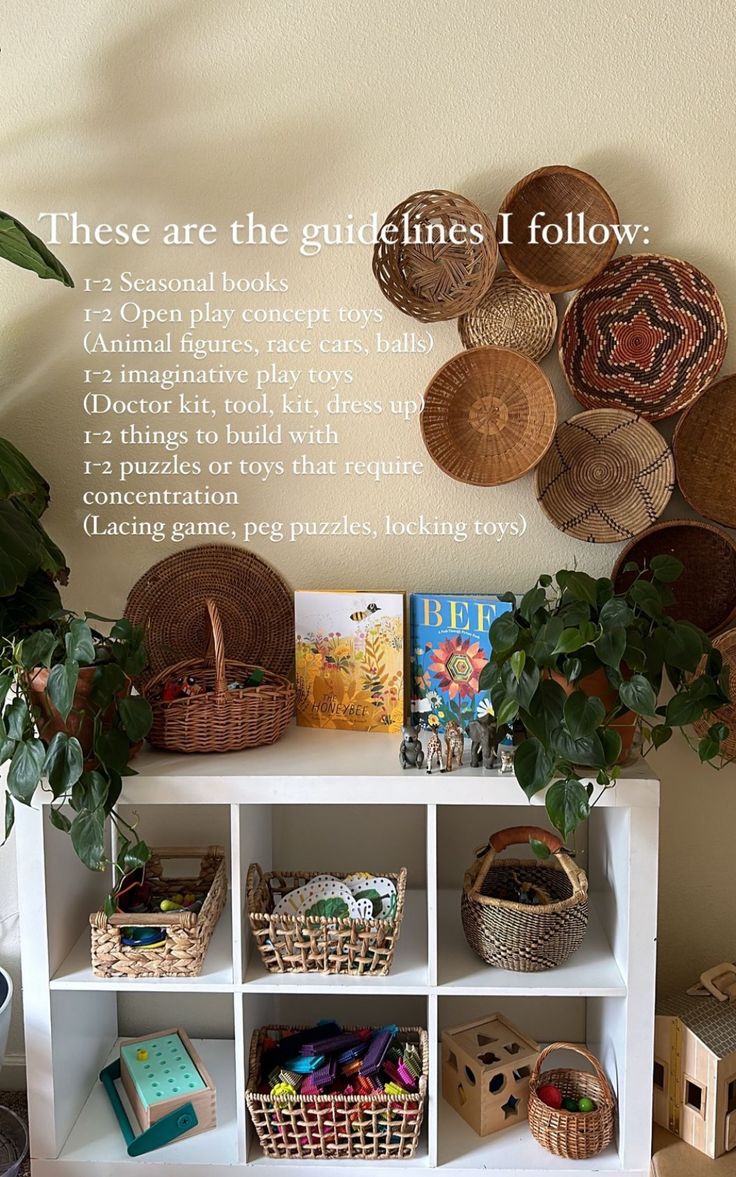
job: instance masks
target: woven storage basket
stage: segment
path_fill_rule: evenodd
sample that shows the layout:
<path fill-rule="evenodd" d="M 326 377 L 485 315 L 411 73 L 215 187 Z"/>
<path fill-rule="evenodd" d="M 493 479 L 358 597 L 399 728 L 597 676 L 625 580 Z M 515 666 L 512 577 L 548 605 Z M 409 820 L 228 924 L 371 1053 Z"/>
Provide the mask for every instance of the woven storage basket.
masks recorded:
<path fill-rule="evenodd" d="M 676 556 L 684 565 L 684 572 L 672 586 L 676 602 L 664 611 L 676 620 L 686 620 L 698 626 L 711 636 L 726 628 L 736 616 L 736 540 L 715 526 L 697 520 L 672 520 L 658 523 L 627 545 L 619 555 L 612 572 L 615 592 L 626 591 L 636 574 L 624 572 L 625 564 L 633 562 L 645 568 L 654 555 L 665 554 Z"/>
<path fill-rule="evenodd" d="M 685 499 L 699 513 L 729 527 L 736 527 L 736 376 L 731 375 L 710 386 L 692 403 L 679 420 L 673 438 L 673 445 L 678 485 Z"/>
<path fill-rule="evenodd" d="M 381 232 L 393 226 L 395 241 L 384 242 L 379 235 L 373 254 L 373 272 L 385 297 L 404 313 L 425 322 L 449 320 L 463 314 L 478 304 L 494 280 L 497 260 L 497 245 L 492 222 L 473 202 L 458 194 L 443 190 L 431 190 L 415 193 L 397 205 L 387 217 Z M 476 244 L 467 233 L 462 243 L 427 244 L 424 237 L 435 227 L 438 233 L 442 226 L 446 237 L 453 226 L 481 226 L 482 240 Z M 420 237 L 420 244 L 407 242 L 416 232 Z"/>
<path fill-rule="evenodd" d="M 386 874 L 395 883 L 397 892 L 396 912 L 393 919 L 377 918 L 368 921 L 348 918 L 331 919 L 326 917 L 308 918 L 272 914 L 274 906 L 280 898 L 318 876 L 319 872 L 263 872 L 259 864 L 251 864 L 247 874 L 246 901 L 250 926 L 265 968 L 272 973 L 316 973 L 349 975 L 389 975 L 404 913 L 407 873 L 405 867 L 397 874 Z M 337 878 L 347 877 L 344 873 L 330 872 Z"/>
<path fill-rule="evenodd" d="M 655 427 L 631 413 L 615 409 L 598 409 L 581 413 L 559 424 L 552 446 L 542 460 L 536 472 L 538 502 L 554 525 L 567 534 L 590 543 L 607 543 L 629 539 L 656 522 L 669 501 L 674 487 L 674 461 L 669 447 Z"/>
<path fill-rule="evenodd" d="M 528 1117 L 530 1131 L 537 1143 L 555 1156 L 571 1160 L 587 1160 L 598 1155 L 611 1144 L 613 1137 L 616 1104 L 614 1094 L 598 1060 L 580 1045 L 561 1042 L 552 1044 L 539 1053 L 530 1078 Z M 556 1086 L 564 1097 L 575 1099 L 587 1097 L 594 1101 L 597 1109 L 586 1113 L 574 1112 L 549 1107 L 536 1095 L 539 1087 L 545 1084 Z M 552 1052 L 565 1050 L 579 1054 L 592 1066 L 593 1073 L 576 1069 L 560 1068 L 541 1072 L 542 1064 Z"/>
<path fill-rule="evenodd" d="M 461 906 L 462 923 L 468 944 L 486 964 L 516 972 L 538 972 L 554 968 L 569 959 L 579 947 L 586 933 L 588 916 L 588 883 L 585 875 L 564 850 L 560 839 L 548 831 L 534 827 L 511 827 L 494 834 L 465 875 Z M 529 838 L 544 842 L 553 856 L 545 860 L 495 859 L 500 852 L 510 846 L 529 842 Z M 519 883 L 528 883 L 547 892 L 554 902 L 537 906 L 528 905 L 503 897 L 508 890 Z"/>
<path fill-rule="evenodd" d="M 204 849 L 180 848 L 155 848 L 146 867 L 146 879 L 154 884 L 154 894 L 163 900 L 181 892 L 208 892 L 199 912 L 176 912 L 139 915 L 122 912 L 110 917 L 100 910 L 90 916 L 92 965 L 95 976 L 105 978 L 195 977 L 200 975 L 209 943 L 226 902 L 227 886 L 224 851 L 221 847 L 212 846 Z M 149 950 L 122 945 L 121 939 L 123 927 L 160 927 L 166 930 L 165 943 L 161 949 Z M 162 862 L 169 859 L 200 859 L 198 876 L 170 878 L 162 876 Z"/>
<path fill-rule="evenodd" d="M 561 164 L 538 169 L 519 181 L 505 197 L 500 209 L 497 230 L 500 242 L 510 235 L 514 243 L 500 245 L 502 256 L 508 268 L 526 284 L 551 293 L 569 291 L 585 285 L 603 269 L 614 254 L 617 244 L 615 235 L 602 245 L 586 241 L 582 244 L 546 244 L 541 236 L 544 225 L 561 224 L 567 233 L 567 214 L 572 213 L 575 238 L 578 234 L 578 214 L 583 213 L 587 227 L 596 224 L 613 225 L 618 223 L 618 214 L 613 201 L 596 179 L 582 171 Z M 546 214 L 538 219 L 537 243 L 530 242 L 532 217 L 539 212 Z M 511 213 L 507 233 L 503 216 Z"/>
<path fill-rule="evenodd" d="M 691 403 L 715 377 L 723 363 L 727 341 L 726 315 L 713 283 L 693 265 L 681 260 L 652 253 L 618 257 L 570 301 L 563 317 L 559 338 L 559 359 L 572 394 L 585 408 L 616 407 L 635 412 L 653 421 L 669 417 Z"/>
<path fill-rule="evenodd" d="M 715 639 L 712 645 L 722 654 L 724 669 L 728 669 L 729 681 L 728 690 L 732 701 L 715 712 L 700 719 L 693 724 L 694 731 L 701 738 L 707 734 L 708 728 L 717 722 L 725 723 L 729 729 L 729 734 L 721 744 L 722 754 L 731 759 L 736 759 L 736 629 L 730 629 Z"/>
<path fill-rule="evenodd" d="M 187 660 L 166 668 L 146 683 L 143 692 L 150 702 L 153 713 L 153 723 L 148 738 L 153 746 L 164 750 L 197 753 L 237 751 L 273 743 L 283 735 L 294 714 L 295 694 L 293 686 L 286 678 L 266 670 L 261 685 L 240 689 L 228 690 L 228 681 L 245 681 L 256 667 L 225 659 L 223 635 L 217 608 L 214 601 L 208 599 L 205 603 L 212 631 L 212 658 Z M 158 696 L 166 680 L 191 677 L 202 690 L 201 694 L 164 701 Z"/>
<path fill-rule="evenodd" d="M 554 341 L 557 325 L 556 307 L 550 295 L 525 285 L 511 273 L 505 272 L 496 277 L 492 286 L 477 306 L 459 318 L 458 327 L 463 347 L 470 348 L 480 346 L 500 346 L 519 352 L 536 362 L 548 353 Z"/>
<path fill-rule="evenodd" d="M 423 439 L 434 462 L 449 476 L 461 482 L 479 486 L 501 485 L 518 479 L 538 463 L 552 442 L 557 418 L 556 399 L 549 380 L 537 365 L 525 356 L 505 348 L 480 347 L 458 353 L 435 373 L 426 391 L 420 421 Z"/>
<path fill-rule="evenodd" d="M 379 1160 L 409 1159 L 415 1155 L 419 1141 L 426 1101 L 428 1066 L 428 1037 L 425 1030 L 417 1028 L 399 1028 L 399 1040 L 418 1044 L 421 1052 L 424 1073 L 419 1077 L 418 1092 L 392 1096 L 381 1092 L 370 1095 L 308 1095 L 287 1099 L 259 1091 L 262 1048 L 264 1037 L 278 1038 L 306 1027 L 266 1026 L 254 1032 L 251 1041 L 246 1104 L 265 1156 L 273 1158 Z"/>

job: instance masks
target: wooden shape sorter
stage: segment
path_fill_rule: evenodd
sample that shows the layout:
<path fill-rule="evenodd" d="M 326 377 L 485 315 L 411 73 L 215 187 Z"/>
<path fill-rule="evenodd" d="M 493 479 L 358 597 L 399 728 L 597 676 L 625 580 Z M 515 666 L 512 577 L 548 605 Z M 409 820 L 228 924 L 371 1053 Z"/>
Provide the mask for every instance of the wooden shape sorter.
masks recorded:
<path fill-rule="evenodd" d="M 442 1092 L 444 1098 L 480 1136 L 485 1136 L 516 1124 L 528 1117 L 529 1077 L 540 1050 L 539 1045 L 500 1014 L 496 1013 L 473 1022 L 444 1030 L 442 1034 Z"/>

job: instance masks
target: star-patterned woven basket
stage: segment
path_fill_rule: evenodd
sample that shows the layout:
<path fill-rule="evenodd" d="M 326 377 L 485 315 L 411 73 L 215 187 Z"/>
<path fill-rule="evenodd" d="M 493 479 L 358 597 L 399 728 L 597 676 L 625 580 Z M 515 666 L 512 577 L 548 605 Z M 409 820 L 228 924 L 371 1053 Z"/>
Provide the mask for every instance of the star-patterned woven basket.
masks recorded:
<path fill-rule="evenodd" d="M 559 347 L 560 362 L 573 395 L 585 408 L 612 407 L 627 409 L 654 421 L 671 416 L 690 404 L 714 378 L 723 363 L 727 342 L 727 326 L 723 306 L 711 281 L 695 267 L 684 261 L 651 253 L 617 257 L 571 300 L 563 319 Z"/>

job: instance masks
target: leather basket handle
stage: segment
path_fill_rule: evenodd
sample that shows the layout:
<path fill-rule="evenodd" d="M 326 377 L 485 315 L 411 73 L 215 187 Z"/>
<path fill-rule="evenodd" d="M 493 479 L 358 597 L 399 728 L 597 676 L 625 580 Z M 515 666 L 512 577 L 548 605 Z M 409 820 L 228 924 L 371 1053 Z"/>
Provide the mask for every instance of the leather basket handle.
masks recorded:
<path fill-rule="evenodd" d="M 551 854 L 556 854 L 562 849 L 563 843 L 560 837 L 540 827 L 530 826 L 514 826 L 494 833 L 490 838 L 488 844 L 491 849 L 498 853 L 513 845 L 527 843 L 531 840 L 535 840 L 544 844 L 549 850 Z"/>

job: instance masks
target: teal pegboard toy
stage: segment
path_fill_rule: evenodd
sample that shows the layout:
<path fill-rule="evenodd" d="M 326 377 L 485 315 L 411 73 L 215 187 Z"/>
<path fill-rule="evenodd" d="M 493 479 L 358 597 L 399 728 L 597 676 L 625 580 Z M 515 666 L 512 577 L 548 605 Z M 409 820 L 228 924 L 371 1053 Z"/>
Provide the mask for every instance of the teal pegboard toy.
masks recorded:
<path fill-rule="evenodd" d="M 117 1118 L 130 1156 L 137 1156 L 216 1126 L 216 1093 L 214 1085 L 185 1031 L 179 1027 L 139 1039 L 126 1041 L 121 1045 L 119 1058 L 102 1070 L 100 1076 Z M 115 1084 L 118 1078 L 121 1082 L 140 1129 L 140 1134 L 136 1135 Z"/>

